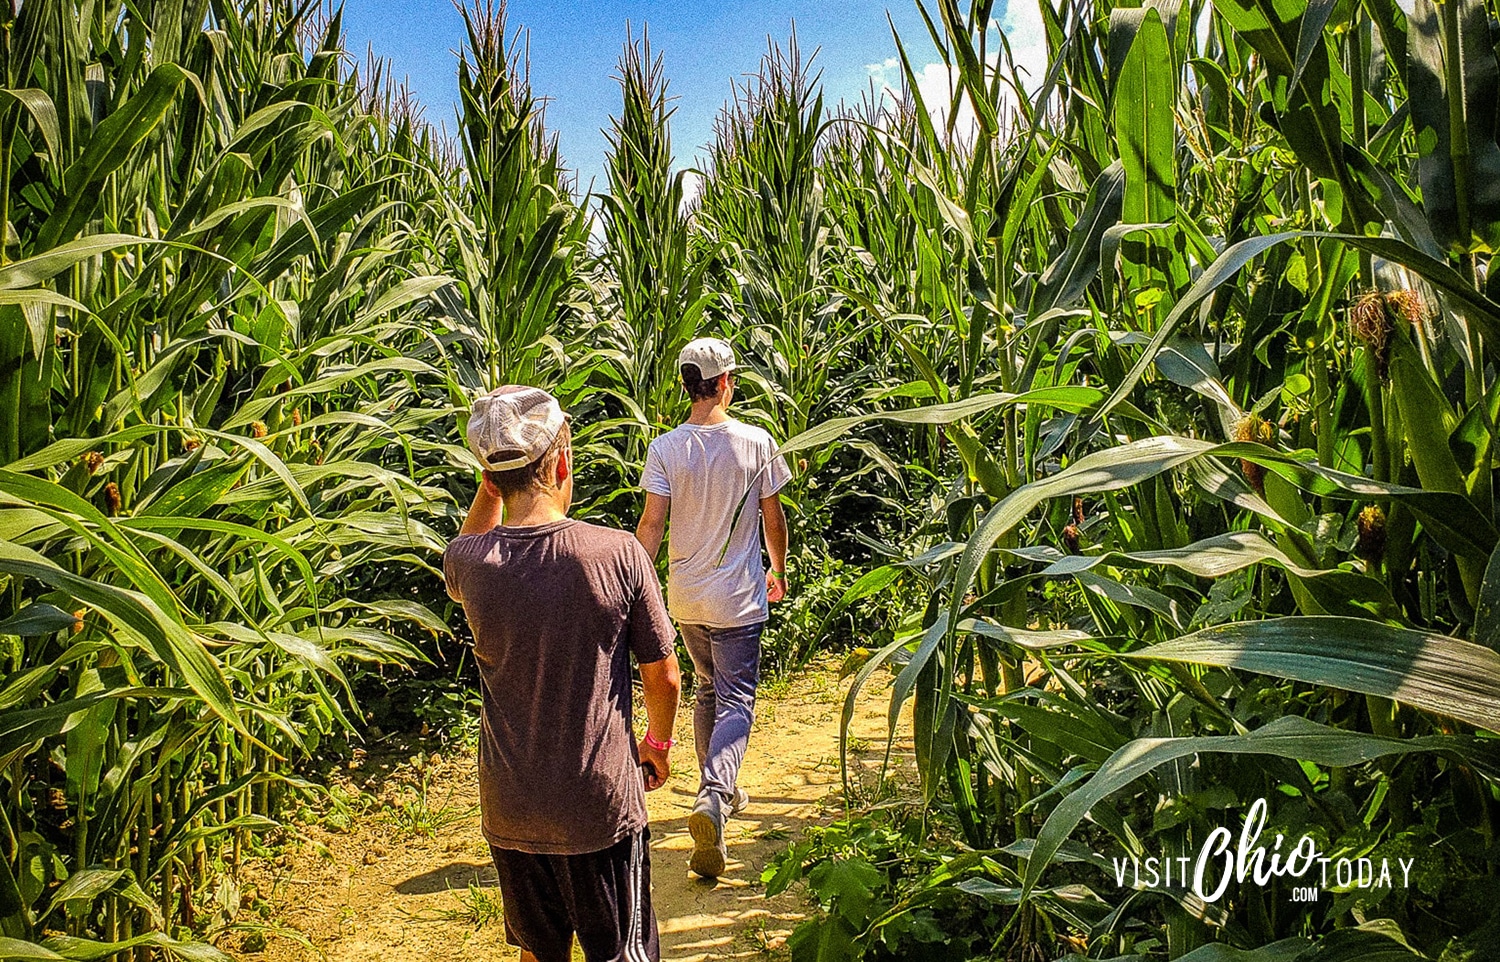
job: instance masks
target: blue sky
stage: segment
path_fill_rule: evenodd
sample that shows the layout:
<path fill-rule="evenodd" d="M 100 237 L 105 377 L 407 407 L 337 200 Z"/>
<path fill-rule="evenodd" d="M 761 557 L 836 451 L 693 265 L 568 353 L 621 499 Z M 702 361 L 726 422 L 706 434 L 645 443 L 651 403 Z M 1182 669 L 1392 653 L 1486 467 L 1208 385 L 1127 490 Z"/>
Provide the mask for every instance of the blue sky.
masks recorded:
<path fill-rule="evenodd" d="M 603 190 L 604 129 L 620 103 L 615 69 L 630 24 L 637 34 L 648 25 L 653 48 L 662 53 L 676 109 L 672 130 L 677 166 L 691 166 L 711 137 L 714 118 L 731 93 L 731 84 L 756 70 L 769 38 L 785 43 L 794 21 L 804 57 L 819 48 L 814 67 L 821 69 L 826 99 L 856 101 L 871 83 L 899 85 L 899 74 L 891 60 L 897 52 L 887 17 L 888 11 L 918 70 L 940 87 L 946 77 L 913 0 L 752 0 L 738 3 L 656 0 L 509 0 L 508 26 L 529 31 L 532 88 L 548 99 L 547 126 L 559 132 L 564 159 L 580 176 L 580 187 Z M 391 60 L 394 76 L 407 78 L 429 121 L 453 129 L 457 50 L 465 39 L 461 18 L 449 0 L 344 0 L 348 46 L 359 55 L 370 45 L 377 56 Z M 1040 35 L 1038 18 L 1030 8 L 1009 14 L 1004 2 L 997 4 L 997 16 L 1011 35 L 1012 45 L 1034 48 Z"/>

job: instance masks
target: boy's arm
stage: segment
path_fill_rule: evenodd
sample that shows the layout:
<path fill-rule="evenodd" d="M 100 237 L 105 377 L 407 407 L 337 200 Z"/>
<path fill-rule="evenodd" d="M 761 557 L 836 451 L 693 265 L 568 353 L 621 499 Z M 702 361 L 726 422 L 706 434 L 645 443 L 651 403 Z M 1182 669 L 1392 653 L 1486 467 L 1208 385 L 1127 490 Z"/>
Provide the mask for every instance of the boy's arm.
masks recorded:
<path fill-rule="evenodd" d="M 461 535 L 477 534 L 490 531 L 501 523 L 503 503 L 498 493 L 487 480 L 482 478 L 474 499 L 459 533 Z"/>
<path fill-rule="evenodd" d="M 675 653 L 658 661 L 640 664 L 639 668 L 643 686 L 643 699 L 648 719 L 647 734 L 638 744 L 639 756 L 642 762 L 650 764 L 652 772 L 648 773 L 645 786 L 648 791 L 661 787 L 670 775 L 669 749 L 656 749 L 647 743 L 648 737 L 660 744 L 669 744 L 674 732 L 680 692 L 680 671 Z"/>
<path fill-rule="evenodd" d="M 788 529 L 783 507 L 778 494 L 760 500 L 765 544 L 772 565 L 767 572 L 767 583 L 768 601 L 775 602 L 785 597 L 787 587 L 786 578 L 786 563 L 788 544 Z"/>
<path fill-rule="evenodd" d="M 670 497 L 649 492 L 646 495 L 646 504 L 636 530 L 636 537 L 650 558 L 654 561 L 658 554 L 665 531 L 670 505 Z"/>
<path fill-rule="evenodd" d="M 488 532 L 500 524 L 503 507 L 503 503 L 497 491 L 482 477 L 478 490 L 456 538 L 464 536 Z M 449 568 L 453 552 L 447 549 L 443 557 L 443 569 L 446 589 L 452 600 L 463 603 L 459 577 L 459 569 Z"/>

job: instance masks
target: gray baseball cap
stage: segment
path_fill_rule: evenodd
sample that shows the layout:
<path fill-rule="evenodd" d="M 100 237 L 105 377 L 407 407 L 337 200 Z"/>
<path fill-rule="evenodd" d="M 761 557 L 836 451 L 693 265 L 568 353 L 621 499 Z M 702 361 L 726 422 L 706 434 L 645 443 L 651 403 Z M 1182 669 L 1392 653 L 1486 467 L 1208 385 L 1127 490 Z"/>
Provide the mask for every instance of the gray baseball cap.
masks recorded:
<path fill-rule="evenodd" d="M 700 377 L 707 380 L 737 368 L 732 348 L 725 340 L 712 337 L 701 337 L 690 342 L 681 350 L 678 360 L 679 367 L 691 364 L 697 367 Z"/>
<path fill-rule="evenodd" d="M 562 427 L 569 419 L 553 396 L 539 388 L 520 385 L 504 385 L 474 400 L 466 434 L 471 449 L 485 470 L 506 471 L 522 467 L 542 457 L 554 443 Z"/>

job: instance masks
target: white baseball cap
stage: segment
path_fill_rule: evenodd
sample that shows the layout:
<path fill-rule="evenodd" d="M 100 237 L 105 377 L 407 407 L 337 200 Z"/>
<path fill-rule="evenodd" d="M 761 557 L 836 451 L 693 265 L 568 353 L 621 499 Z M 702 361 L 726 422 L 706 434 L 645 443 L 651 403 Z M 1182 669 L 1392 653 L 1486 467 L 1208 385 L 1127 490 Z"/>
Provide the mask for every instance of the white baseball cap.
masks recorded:
<path fill-rule="evenodd" d="M 708 380 L 737 368 L 732 348 L 725 340 L 712 337 L 702 337 L 689 342 L 679 354 L 678 366 L 692 365 L 697 367 L 701 379 Z"/>
<path fill-rule="evenodd" d="M 475 400 L 468 423 L 467 438 L 471 449 L 486 471 L 507 471 L 526 466 L 544 455 L 555 441 L 564 423 L 570 420 L 553 396 L 539 388 L 520 385 L 504 385 Z"/>

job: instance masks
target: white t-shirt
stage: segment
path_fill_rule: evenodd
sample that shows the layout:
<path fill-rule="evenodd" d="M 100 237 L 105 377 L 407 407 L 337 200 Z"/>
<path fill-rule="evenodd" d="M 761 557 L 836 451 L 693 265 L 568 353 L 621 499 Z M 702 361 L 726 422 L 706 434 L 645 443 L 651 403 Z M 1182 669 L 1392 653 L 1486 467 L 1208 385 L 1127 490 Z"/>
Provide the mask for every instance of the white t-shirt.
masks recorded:
<path fill-rule="evenodd" d="M 645 491 L 670 498 L 668 600 L 669 613 L 680 623 L 729 629 L 768 619 L 765 576 L 760 547 L 760 500 L 776 494 L 791 477 L 772 437 L 762 429 L 731 419 L 712 425 L 683 424 L 650 443 L 641 482 Z M 736 524 L 735 514 L 743 498 L 745 504 Z"/>

